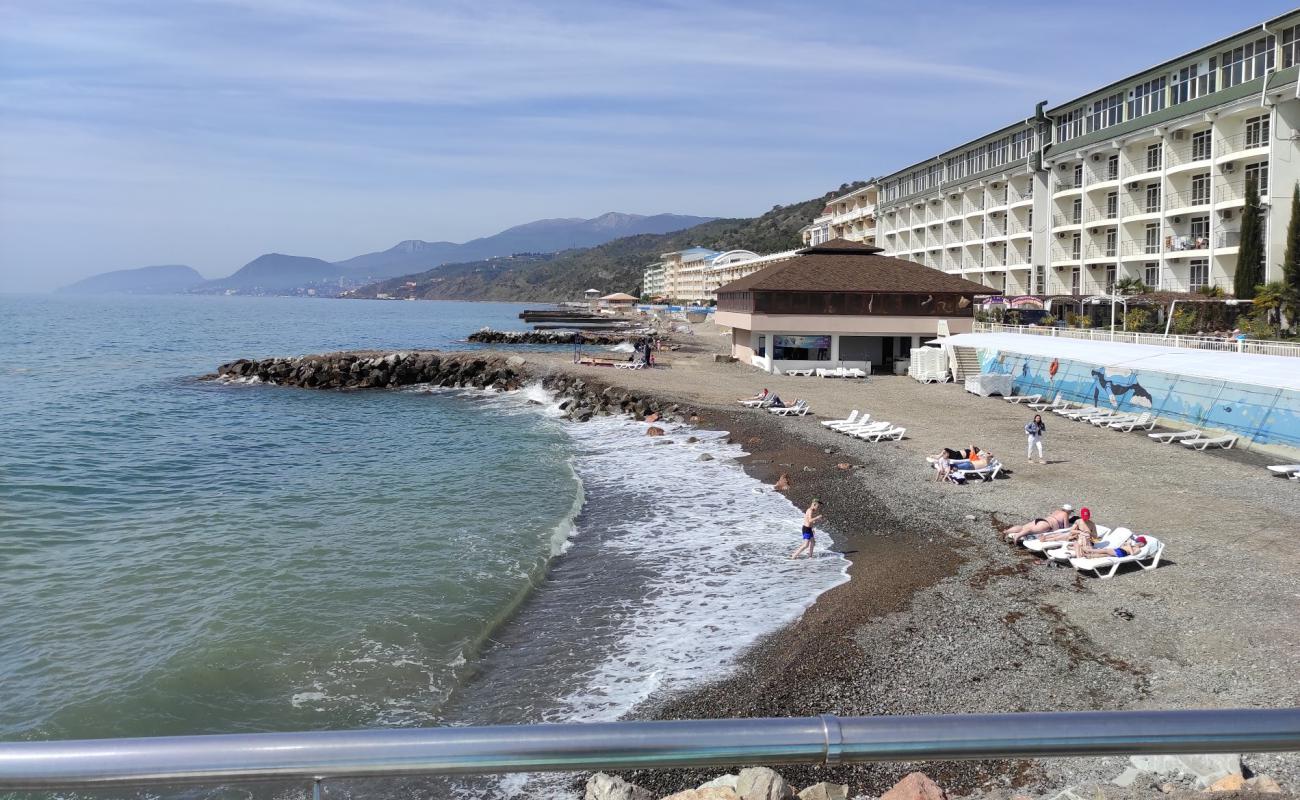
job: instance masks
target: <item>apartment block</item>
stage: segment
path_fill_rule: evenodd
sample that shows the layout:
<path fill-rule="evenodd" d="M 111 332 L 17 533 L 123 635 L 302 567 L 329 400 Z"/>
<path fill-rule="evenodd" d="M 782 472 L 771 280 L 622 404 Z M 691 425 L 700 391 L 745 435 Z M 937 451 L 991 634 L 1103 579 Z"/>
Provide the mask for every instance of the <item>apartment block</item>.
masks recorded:
<path fill-rule="evenodd" d="M 876 222 L 877 186 L 869 181 L 868 185 L 833 199 L 829 202 L 821 215 L 814 219 L 811 224 L 801 229 L 800 233 L 805 246 L 814 246 L 836 238 L 872 245 L 876 244 Z"/>
<path fill-rule="evenodd" d="M 1278 280 L 1292 191 L 1300 175 L 1300 101 L 1297 78 L 1300 67 L 1300 14 L 1300 10 L 1221 40 L 1051 108 L 1041 105 L 1014 124 L 874 181 L 876 242 L 886 253 L 983 283 L 1007 294 L 1082 295 L 1107 293 L 1119 279 L 1136 278 L 1159 290 L 1187 292 L 1214 285 L 1232 293 L 1247 181 L 1259 187 L 1265 234 L 1265 280 Z M 822 216 L 806 229 L 806 241 L 816 234 Z"/>

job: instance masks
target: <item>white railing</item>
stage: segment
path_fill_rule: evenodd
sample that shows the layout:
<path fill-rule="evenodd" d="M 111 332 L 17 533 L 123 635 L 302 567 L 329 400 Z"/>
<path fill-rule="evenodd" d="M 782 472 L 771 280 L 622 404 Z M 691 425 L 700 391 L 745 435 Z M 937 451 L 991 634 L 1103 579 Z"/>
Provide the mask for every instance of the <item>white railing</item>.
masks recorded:
<path fill-rule="evenodd" d="M 1300 357 L 1300 344 L 1254 339 L 1240 339 L 1187 335 L 1168 335 L 1153 333 L 1130 332 L 1097 328 L 1069 328 L 1049 326 L 1025 326 L 975 322 L 973 331 L 983 333 L 1012 333 L 1084 340 L 1153 345 L 1214 351 Z"/>

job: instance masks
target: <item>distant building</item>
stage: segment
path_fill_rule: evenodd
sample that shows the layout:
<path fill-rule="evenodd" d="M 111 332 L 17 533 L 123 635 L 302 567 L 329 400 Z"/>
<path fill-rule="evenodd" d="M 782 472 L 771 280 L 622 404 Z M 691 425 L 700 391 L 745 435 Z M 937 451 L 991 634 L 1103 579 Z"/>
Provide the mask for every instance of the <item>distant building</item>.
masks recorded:
<path fill-rule="evenodd" d="M 706 287 L 706 273 L 710 260 L 719 255 L 718 251 L 702 247 L 693 247 L 685 250 L 661 254 L 664 271 L 664 295 L 672 302 L 687 305 L 704 305 L 713 297 Z"/>
<path fill-rule="evenodd" d="M 665 266 L 663 262 L 656 262 L 646 266 L 643 271 L 642 288 L 642 296 L 652 300 L 666 297 Z"/>
<path fill-rule="evenodd" d="M 836 238 L 872 245 L 876 244 L 876 219 L 877 187 L 874 182 L 831 200 L 820 215 L 809 225 L 800 230 L 800 234 L 805 246 L 817 245 Z"/>
<path fill-rule="evenodd" d="M 632 295 L 624 293 L 614 293 L 599 298 L 599 304 L 601 308 L 616 311 L 632 309 L 639 298 Z"/>
<path fill-rule="evenodd" d="M 951 333 L 972 331 L 975 295 L 990 293 L 985 286 L 911 262 L 881 255 L 880 248 L 837 238 L 799 252 L 718 289 L 717 324 L 732 328 L 732 356 L 766 371 L 822 367 L 851 367 L 890 370 L 893 360 L 910 356 L 910 349 L 937 335 L 939 320 L 946 320 Z"/>

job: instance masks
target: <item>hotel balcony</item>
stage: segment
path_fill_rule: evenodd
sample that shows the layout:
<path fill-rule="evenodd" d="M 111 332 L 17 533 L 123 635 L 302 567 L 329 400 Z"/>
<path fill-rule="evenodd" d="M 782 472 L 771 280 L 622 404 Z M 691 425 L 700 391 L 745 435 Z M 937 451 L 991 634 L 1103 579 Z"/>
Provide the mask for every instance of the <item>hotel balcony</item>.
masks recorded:
<path fill-rule="evenodd" d="M 1269 138 L 1261 132 L 1251 131 L 1239 133 L 1235 135 L 1216 138 L 1214 163 L 1218 164 L 1239 159 L 1266 156 L 1270 146 Z"/>
<path fill-rule="evenodd" d="M 1054 175 L 1055 182 L 1054 197 L 1081 190 L 1084 185 L 1083 179 L 1075 177 L 1072 172 L 1061 172 L 1057 171 Z"/>
<path fill-rule="evenodd" d="M 1058 229 L 1067 228 L 1081 225 L 1083 221 L 1083 215 L 1081 211 L 1078 215 L 1072 212 L 1057 212 L 1053 214 L 1053 228 Z"/>
<path fill-rule="evenodd" d="M 1158 258 L 1162 252 L 1162 242 L 1158 241 L 1149 243 L 1145 241 L 1126 241 L 1121 244 L 1120 255 L 1124 260 L 1135 259 L 1147 259 Z"/>
<path fill-rule="evenodd" d="M 1116 224 L 1119 218 L 1118 209 L 1111 210 L 1103 208 L 1091 209 L 1085 214 L 1085 219 L 1088 224 L 1095 226 L 1103 226 Z"/>
<path fill-rule="evenodd" d="M 1161 205 L 1158 199 L 1154 202 L 1148 202 L 1144 196 L 1139 200 L 1127 198 L 1121 203 L 1121 216 L 1126 219 L 1131 218 L 1154 217 L 1161 213 Z"/>
<path fill-rule="evenodd" d="M 1164 152 L 1154 155 L 1144 152 L 1134 157 L 1121 157 L 1121 173 L 1125 182 L 1152 178 L 1158 175 L 1163 167 Z"/>
<path fill-rule="evenodd" d="M 1009 205 L 1016 206 L 1023 204 L 1032 203 L 1033 193 L 1033 181 L 1031 180 L 1024 189 L 1018 189 L 1013 185 L 1008 187 L 1009 198 Z"/>
<path fill-rule="evenodd" d="M 1216 232 L 1214 236 L 1214 250 L 1216 255 L 1224 254 L 1222 255 L 1234 254 L 1238 251 L 1240 243 L 1240 230 L 1226 230 Z"/>
<path fill-rule="evenodd" d="M 986 219 L 984 230 L 984 236 L 986 239 L 995 238 L 1005 238 L 1007 235 L 1007 220 L 1005 216 L 991 216 Z"/>
<path fill-rule="evenodd" d="M 1054 243 L 1051 249 L 1050 259 L 1052 264 L 1078 264 L 1082 259 L 1082 247 L 1073 247 L 1071 242 L 1064 243 Z"/>
<path fill-rule="evenodd" d="M 1213 206 L 1216 210 L 1244 206 L 1247 180 L 1243 177 L 1228 181 L 1220 181 L 1214 185 L 1214 201 Z M 1267 203 L 1267 181 L 1265 185 L 1259 188 L 1260 202 Z"/>
<path fill-rule="evenodd" d="M 1200 166 L 1209 166 L 1211 162 L 1211 154 L 1209 145 L 1197 146 L 1191 143 L 1182 143 L 1182 145 L 1167 147 L 1165 154 L 1167 171 L 1171 173 L 1187 171 Z"/>
<path fill-rule="evenodd" d="M 983 214 L 985 204 L 982 196 L 977 198 L 967 198 L 963 206 L 963 216 L 968 216 L 976 214 Z"/>
<path fill-rule="evenodd" d="M 1084 251 L 1084 261 L 1089 262 L 1113 262 L 1117 260 L 1118 256 L 1118 248 L 1117 244 L 1090 244 Z"/>
<path fill-rule="evenodd" d="M 1210 208 L 1210 198 L 1208 186 L 1198 190 L 1189 189 L 1181 191 L 1168 193 L 1165 200 L 1166 214 L 1172 214 L 1181 212 L 1185 213 L 1194 211 L 1201 207 Z"/>

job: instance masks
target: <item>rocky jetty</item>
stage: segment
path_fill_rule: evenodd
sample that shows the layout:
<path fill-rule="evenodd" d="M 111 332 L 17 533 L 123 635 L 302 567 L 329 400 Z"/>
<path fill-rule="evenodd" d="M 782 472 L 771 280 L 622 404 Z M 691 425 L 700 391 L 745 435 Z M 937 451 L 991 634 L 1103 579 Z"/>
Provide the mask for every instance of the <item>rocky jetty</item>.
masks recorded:
<path fill-rule="evenodd" d="M 522 357 L 424 351 L 360 351 L 255 360 L 242 359 L 221 365 L 215 374 L 204 376 L 210 380 L 315 389 L 350 390 L 394 388 L 421 385 L 438 387 L 511 391 L 536 382 L 560 399 L 559 407 L 567 419 L 584 422 L 597 416 L 626 415 L 642 420 L 691 421 L 695 409 L 620 387 L 605 385 L 557 372 L 537 373 Z"/>
<path fill-rule="evenodd" d="M 522 331 L 503 331 L 484 329 L 470 334 L 467 338 L 468 342 L 495 344 L 532 344 L 555 345 L 575 343 L 575 332 L 560 330 Z M 581 331 L 580 343 L 590 345 L 611 345 L 627 342 L 635 342 L 642 337 L 627 333 L 592 331 Z"/>

